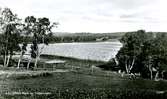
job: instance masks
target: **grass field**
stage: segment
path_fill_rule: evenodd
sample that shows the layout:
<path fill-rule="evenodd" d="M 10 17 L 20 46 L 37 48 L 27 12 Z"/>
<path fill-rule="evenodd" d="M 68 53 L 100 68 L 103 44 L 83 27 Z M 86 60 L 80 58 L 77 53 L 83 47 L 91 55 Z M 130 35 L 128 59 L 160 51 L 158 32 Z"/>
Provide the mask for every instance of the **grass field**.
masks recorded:
<path fill-rule="evenodd" d="M 153 81 L 139 78 L 137 79 L 131 79 L 127 77 L 121 77 L 121 75 L 120 74 L 108 71 L 104 71 L 98 68 L 97 68 L 92 71 L 91 66 L 94 65 L 102 64 L 102 62 L 90 61 L 86 61 L 55 56 L 45 56 L 48 60 L 57 59 L 61 59 L 66 61 L 65 63 L 60 65 L 58 64 L 49 64 L 52 66 L 56 66 L 55 71 L 57 69 L 68 70 L 68 72 L 53 72 L 48 75 L 43 74 L 43 75 L 37 74 L 41 76 L 23 77 L 25 76 L 19 78 L 19 80 L 16 74 L 13 78 L 14 79 L 4 78 L 0 80 L 0 91 L 2 95 L 1 96 L 2 98 L 13 99 L 68 99 L 121 99 L 163 99 L 167 98 L 167 82 L 165 81 Z M 32 71 L 35 72 L 40 72 L 38 71 Z M 42 63 L 38 64 L 41 65 Z M 73 70 L 72 68 L 73 65 Z"/>

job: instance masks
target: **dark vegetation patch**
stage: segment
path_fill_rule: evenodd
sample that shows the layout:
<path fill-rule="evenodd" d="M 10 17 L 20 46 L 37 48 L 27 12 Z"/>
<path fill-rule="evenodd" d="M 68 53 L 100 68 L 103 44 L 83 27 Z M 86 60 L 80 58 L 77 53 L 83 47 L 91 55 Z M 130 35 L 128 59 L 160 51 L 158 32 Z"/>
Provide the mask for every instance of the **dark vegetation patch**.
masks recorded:
<path fill-rule="evenodd" d="M 157 93 L 156 91 L 150 90 L 135 90 L 119 89 L 115 90 L 109 89 L 98 88 L 90 89 L 73 89 L 69 89 L 63 88 L 65 89 L 49 90 L 51 92 L 47 94 L 38 94 L 35 92 L 24 94 L 24 93 L 16 95 L 3 95 L 1 96 L 7 99 L 40 99 L 166 99 L 167 97 L 167 92 L 161 93 Z"/>

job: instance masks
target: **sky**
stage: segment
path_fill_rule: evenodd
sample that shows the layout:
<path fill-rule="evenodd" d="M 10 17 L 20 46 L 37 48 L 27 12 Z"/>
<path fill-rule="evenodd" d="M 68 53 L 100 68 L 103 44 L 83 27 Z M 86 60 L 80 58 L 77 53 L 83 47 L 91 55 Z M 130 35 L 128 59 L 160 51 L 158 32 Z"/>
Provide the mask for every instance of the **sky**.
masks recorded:
<path fill-rule="evenodd" d="M 36 17 L 47 17 L 53 22 L 58 22 L 59 26 L 52 31 L 57 32 L 91 32 L 95 33 L 114 32 L 118 32 L 135 31 L 141 29 L 145 29 L 146 31 L 150 31 L 167 32 L 167 0 L 0 0 L 0 7 L 2 8 L 6 7 L 11 8 L 11 9 L 14 13 L 18 14 L 19 17 L 23 19 L 27 16 L 29 16 L 33 15 Z"/>

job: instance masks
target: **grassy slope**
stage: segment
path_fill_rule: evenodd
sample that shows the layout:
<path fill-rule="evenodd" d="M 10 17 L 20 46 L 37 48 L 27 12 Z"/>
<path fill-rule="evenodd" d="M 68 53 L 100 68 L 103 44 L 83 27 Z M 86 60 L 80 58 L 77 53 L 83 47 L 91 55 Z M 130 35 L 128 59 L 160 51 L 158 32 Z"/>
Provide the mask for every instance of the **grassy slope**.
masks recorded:
<path fill-rule="evenodd" d="M 16 97 L 13 99 L 18 99 L 18 97 L 21 99 L 27 97 L 25 98 L 33 99 L 32 98 L 37 99 L 37 96 L 38 96 L 38 99 L 42 98 L 46 99 L 49 97 L 56 97 L 52 99 L 58 98 L 61 99 L 70 99 L 68 98 L 75 99 L 93 99 L 91 98 L 100 99 L 109 99 L 105 97 L 113 97 L 110 99 L 136 99 L 136 97 L 138 97 L 137 99 L 146 99 L 140 97 L 147 97 L 149 99 L 158 99 L 162 99 L 158 97 L 167 97 L 165 96 L 160 94 L 156 94 L 156 90 L 166 90 L 167 88 L 167 84 L 164 82 L 155 82 L 147 80 L 130 80 L 123 78 L 116 74 L 114 74 L 111 76 L 109 76 L 91 75 L 72 72 L 68 72 L 64 73 L 56 73 L 55 72 L 53 76 L 46 77 L 32 78 L 28 79 L 12 80 L 0 81 L 1 83 L 1 88 L 6 86 L 8 87 L 7 89 L 9 93 L 12 92 L 29 92 L 34 93 L 32 92 L 52 93 L 52 95 L 14 95 L 10 95 L 4 96 L 10 99 L 14 97 Z M 164 99 L 166 98 L 161 98 Z"/>
<path fill-rule="evenodd" d="M 63 73 L 61 72 L 53 73 L 52 76 L 42 77 L 34 77 L 26 79 L 6 79 L 0 80 L 1 89 L 0 91 L 3 92 L 50 92 L 54 93 L 61 90 L 63 93 L 68 89 L 72 92 L 79 89 L 80 90 L 76 92 L 81 92 L 84 90 L 88 90 L 88 95 L 94 92 L 98 95 L 106 93 L 108 93 L 108 90 L 114 90 L 114 92 L 115 92 L 119 91 L 119 95 L 122 91 L 126 90 L 125 93 L 129 90 L 133 92 L 137 93 L 141 91 L 143 92 L 142 94 L 146 92 L 144 91 L 149 91 L 149 93 L 156 90 L 162 90 L 166 91 L 167 89 L 167 83 L 164 81 L 159 81 L 157 82 L 148 80 L 140 79 L 133 80 L 125 77 L 122 78 L 119 74 L 111 72 L 105 71 L 99 69 L 95 69 L 92 75 L 92 72 L 90 66 L 95 64 L 99 64 L 101 63 L 87 61 L 87 62 L 80 60 L 80 61 L 73 59 L 66 59 L 66 63 L 65 63 L 63 68 L 66 69 L 71 69 L 71 65 L 80 67 L 79 69 L 75 69 L 69 72 L 65 72 Z M 53 57 L 49 57 L 49 59 L 58 59 L 60 58 Z M 72 94 L 69 92 L 65 92 L 67 94 Z M 114 93 L 109 93 L 112 94 Z M 16 99 L 18 98 L 17 96 Z"/>
<path fill-rule="evenodd" d="M 59 66 L 58 67 L 58 68 L 63 69 L 70 70 L 70 72 L 58 72 L 52 73 L 52 76 L 44 77 L 37 77 L 26 79 L 7 79 L 4 81 L 1 80 L 0 83 L 1 86 L 5 86 L 11 88 L 32 88 L 36 89 L 43 88 L 66 88 L 64 87 L 71 88 L 102 88 L 121 89 L 119 88 L 125 89 L 123 88 L 132 89 L 141 89 L 160 90 L 167 90 L 167 83 L 163 81 L 156 82 L 154 81 L 139 79 L 133 80 L 126 77 L 122 78 L 120 74 L 115 73 L 98 69 L 99 68 L 94 69 L 93 74 L 92 72 L 91 65 L 103 64 L 102 63 L 102 62 L 89 61 L 85 61 L 72 59 L 63 58 L 66 62 L 66 63 Z M 60 57 L 52 56 L 47 56 L 49 60 L 50 59 L 60 59 Z M 71 72 L 71 66 L 74 66 L 74 68 Z"/>
<path fill-rule="evenodd" d="M 45 89 L 49 88 L 53 89 L 62 88 L 84 88 L 88 89 L 91 88 L 109 88 L 114 90 L 117 89 L 132 89 L 143 90 L 141 89 L 148 90 L 167 90 L 167 83 L 163 81 L 156 82 L 148 80 L 139 79 L 135 80 L 128 79 L 126 78 L 122 78 L 117 74 L 113 74 L 110 76 L 99 75 L 93 74 L 88 74 L 72 72 L 65 72 L 63 73 L 55 73 L 51 76 L 44 77 L 40 77 L 36 78 L 37 77 L 26 79 L 7 79 L 4 81 L 0 81 L 1 87 L 4 86 L 8 87 L 9 89 L 18 88 L 23 91 L 26 91 L 30 89 L 34 90 L 38 90 L 42 88 Z"/>

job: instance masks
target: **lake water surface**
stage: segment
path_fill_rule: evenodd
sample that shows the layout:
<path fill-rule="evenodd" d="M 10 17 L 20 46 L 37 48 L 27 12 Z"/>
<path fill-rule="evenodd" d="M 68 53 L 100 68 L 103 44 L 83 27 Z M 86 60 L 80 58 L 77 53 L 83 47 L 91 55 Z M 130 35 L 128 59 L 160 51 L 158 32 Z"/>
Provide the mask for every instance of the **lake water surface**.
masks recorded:
<path fill-rule="evenodd" d="M 118 42 L 97 42 L 81 43 L 60 43 L 50 44 L 47 46 L 45 46 L 45 47 L 42 54 L 55 55 L 61 56 L 72 57 L 81 59 L 98 60 L 103 61 L 107 61 L 114 57 L 115 57 L 115 56 L 120 48 L 122 46 L 120 42 L 116 41 Z"/>

